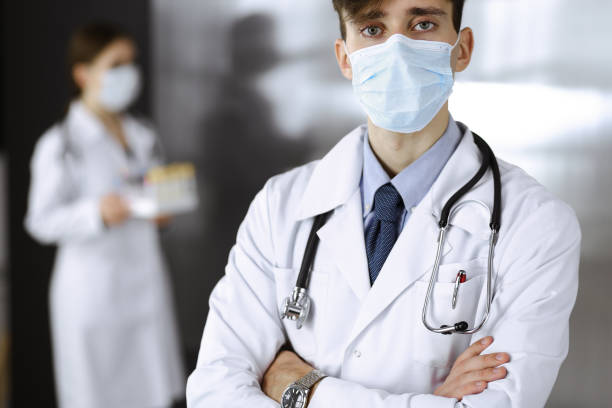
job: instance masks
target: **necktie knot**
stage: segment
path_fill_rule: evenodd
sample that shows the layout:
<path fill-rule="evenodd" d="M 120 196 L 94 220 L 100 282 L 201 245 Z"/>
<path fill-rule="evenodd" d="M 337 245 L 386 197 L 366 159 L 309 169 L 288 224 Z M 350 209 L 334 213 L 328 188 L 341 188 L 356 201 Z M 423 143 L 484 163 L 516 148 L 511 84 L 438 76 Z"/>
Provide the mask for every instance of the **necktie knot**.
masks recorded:
<path fill-rule="evenodd" d="M 396 189 L 391 183 L 387 183 L 379 188 L 376 192 L 374 198 L 374 214 L 377 219 L 381 221 L 385 221 L 395 223 L 397 222 L 404 208 L 404 204 L 401 196 Z"/>

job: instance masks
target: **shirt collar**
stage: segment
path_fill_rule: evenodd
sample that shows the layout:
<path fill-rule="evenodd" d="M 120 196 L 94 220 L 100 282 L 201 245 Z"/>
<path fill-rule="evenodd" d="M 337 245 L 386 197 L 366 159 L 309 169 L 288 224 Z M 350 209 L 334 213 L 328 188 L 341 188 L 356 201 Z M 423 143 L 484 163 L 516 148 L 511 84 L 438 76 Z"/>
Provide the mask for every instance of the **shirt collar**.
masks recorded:
<path fill-rule="evenodd" d="M 104 137 L 107 133 L 103 124 L 85 105 L 81 100 L 78 99 L 71 102 L 68 113 L 67 118 L 68 125 L 71 132 L 78 136 L 79 139 L 92 141 Z"/>
<path fill-rule="evenodd" d="M 367 133 L 364 138 L 363 153 L 364 160 L 361 187 L 364 219 L 372 210 L 375 192 L 384 184 L 391 182 L 401 196 L 407 210 L 418 204 L 427 193 L 454 152 L 462 137 L 462 133 L 458 125 L 451 116 L 446 131 L 437 142 L 414 162 L 404 169 L 391 180 L 372 151 Z"/>

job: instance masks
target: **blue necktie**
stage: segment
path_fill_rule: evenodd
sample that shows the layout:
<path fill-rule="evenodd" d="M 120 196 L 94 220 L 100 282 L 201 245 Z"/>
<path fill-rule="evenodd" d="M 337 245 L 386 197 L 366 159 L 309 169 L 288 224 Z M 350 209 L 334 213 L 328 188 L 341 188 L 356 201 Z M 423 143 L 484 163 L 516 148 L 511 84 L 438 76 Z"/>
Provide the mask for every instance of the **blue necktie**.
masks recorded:
<path fill-rule="evenodd" d="M 375 281 L 397 238 L 398 232 L 398 222 L 400 221 L 404 206 L 402 199 L 400 195 L 391 183 L 387 183 L 379 188 L 376 192 L 374 198 L 374 216 L 367 229 L 365 235 L 365 240 L 371 285 Z"/>

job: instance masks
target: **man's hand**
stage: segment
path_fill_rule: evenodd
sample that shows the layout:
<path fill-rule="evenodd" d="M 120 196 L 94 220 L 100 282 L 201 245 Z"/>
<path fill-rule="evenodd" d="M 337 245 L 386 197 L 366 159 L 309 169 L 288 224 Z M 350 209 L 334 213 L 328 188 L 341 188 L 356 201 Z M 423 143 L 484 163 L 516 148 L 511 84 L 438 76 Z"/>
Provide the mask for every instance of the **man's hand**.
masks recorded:
<path fill-rule="evenodd" d="M 485 337 L 472 345 L 458 357 L 444 383 L 434 391 L 434 395 L 451 398 L 455 398 L 460 401 L 466 395 L 479 394 L 487 388 L 488 383 L 505 378 L 507 374 L 507 370 L 503 367 L 497 367 L 511 360 L 507 353 L 501 353 L 481 355 L 484 350 L 491 345 L 493 341 L 493 337 Z"/>
<path fill-rule="evenodd" d="M 288 386 L 313 370 L 313 368 L 302 360 L 295 353 L 288 351 L 281 351 L 265 373 L 262 382 L 262 391 L 269 397 L 280 403 L 283 392 Z M 315 386 L 311 391 L 310 396 L 314 393 Z"/>

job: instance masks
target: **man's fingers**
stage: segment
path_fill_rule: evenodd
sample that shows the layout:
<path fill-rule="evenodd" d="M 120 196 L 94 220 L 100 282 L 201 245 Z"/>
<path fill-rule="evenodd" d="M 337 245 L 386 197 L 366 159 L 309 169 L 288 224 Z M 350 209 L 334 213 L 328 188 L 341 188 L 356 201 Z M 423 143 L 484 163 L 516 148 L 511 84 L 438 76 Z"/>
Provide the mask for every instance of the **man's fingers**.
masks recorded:
<path fill-rule="evenodd" d="M 482 355 L 483 351 L 489 347 L 493 342 L 493 338 L 489 336 L 479 340 L 466 349 L 456 360 L 450 372 L 443 385 L 436 390 L 435 395 L 454 397 L 460 400 L 466 395 L 478 394 L 485 390 L 490 382 L 496 381 L 505 378 L 507 374 L 506 368 L 500 366 L 510 361 L 510 355 L 504 352 Z"/>
<path fill-rule="evenodd" d="M 510 356 L 506 353 L 492 353 L 494 354 L 481 355 L 470 358 L 462 362 L 461 371 L 464 372 L 469 372 L 487 368 L 497 367 L 510 361 Z"/>
<path fill-rule="evenodd" d="M 478 394 L 484 391 L 487 387 L 487 381 L 473 381 L 469 383 L 462 386 L 458 391 L 458 395 L 454 396 L 460 401 L 464 396 Z"/>
<path fill-rule="evenodd" d="M 496 368 L 488 368 L 467 373 L 453 381 L 448 387 L 453 391 L 449 394 L 460 400 L 466 395 L 478 394 L 486 389 L 489 383 L 505 378 L 507 374 L 507 370 L 503 367 L 498 367 Z"/>
<path fill-rule="evenodd" d="M 464 377 L 466 382 L 471 382 L 482 381 L 491 382 L 505 378 L 507 374 L 507 369 L 504 367 L 498 367 L 494 368 L 488 368 L 471 372 Z"/>
<path fill-rule="evenodd" d="M 488 336 L 474 343 L 469 347 L 459 356 L 455 362 L 455 366 L 456 365 L 467 359 L 480 355 L 484 350 L 492 344 L 493 340 L 492 336 Z"/>

